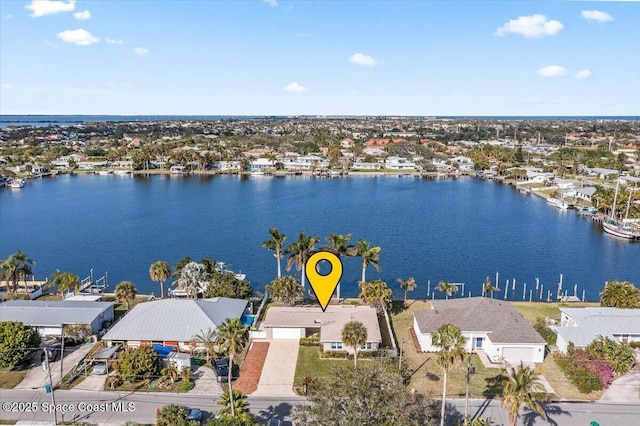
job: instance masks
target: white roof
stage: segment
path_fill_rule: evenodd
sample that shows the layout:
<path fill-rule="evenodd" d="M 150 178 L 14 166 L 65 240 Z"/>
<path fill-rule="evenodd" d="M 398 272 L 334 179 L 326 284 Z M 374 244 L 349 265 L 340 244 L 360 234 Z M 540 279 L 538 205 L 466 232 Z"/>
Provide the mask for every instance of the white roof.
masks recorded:
<path fill-rule="evenodd" d="M 65 300 L 59 301 L 15 300 L 11 300 L 0 304 L 0 321 L 17 321 L 35 327 L 59 327 L 63 324 L 90 324 L 108 309 L 113 309 L 114 303 L 110 302 L 80 301 L 69 301 Z"/>
<path fill-rule="evenodd" d="M 589 344 L 600 335 L 607 337 L 613 337 L 613 335 L 640 335 L 640 309 L 625 309 L 606 307 L 586 307 L 584 308 L 560 308 L 561 312 L 572 318 L 578 325 L 577 327 L 567 326 L 560 326 L 556 327 L 559 336 L 566 342 L 572 342 L 578 347 L 583 347 Z"/>
<path fill-rule="evenodd" d="M 172 341 L 187 342 L 202 331 L 214 330 L 228 318 L 240 318 L 245 312 L 248 302 L 240 299 L 219 297 L 208 299 L 182 299 L 174 298 L 145 302 L 137 305 L 117 323 L 103 336 L 103 340 L 118 341 Z"/>

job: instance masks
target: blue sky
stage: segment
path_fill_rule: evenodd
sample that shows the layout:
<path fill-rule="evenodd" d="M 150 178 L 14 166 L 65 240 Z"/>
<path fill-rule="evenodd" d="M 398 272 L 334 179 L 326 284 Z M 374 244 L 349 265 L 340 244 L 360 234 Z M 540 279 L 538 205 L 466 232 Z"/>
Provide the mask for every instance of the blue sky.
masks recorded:
<path fill-rule="evenodd" d="M 0 0 L 0 114 L 150 114 L 293 115 L 311 114 L 396 115 L 640 115 L 640 2 L 456 1 L 442 2 L 430 1 L 216 1 L 33 1 Z"/>

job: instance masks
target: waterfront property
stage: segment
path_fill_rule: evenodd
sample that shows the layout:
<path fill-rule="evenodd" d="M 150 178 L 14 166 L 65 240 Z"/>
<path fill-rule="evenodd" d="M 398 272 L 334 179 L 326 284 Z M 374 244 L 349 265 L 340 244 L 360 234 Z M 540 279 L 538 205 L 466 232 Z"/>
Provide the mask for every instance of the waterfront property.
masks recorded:
<path fill-rule="evenodd" d="M 491 362 L 498 363 L 504 361 L 512 365 L 516 365 L 520 363 L 540 363 L 544 361 L 545 341 L 517 311 L 510 303 L 498 300 L 480 297 L 443 300 L 431 300 L 432 309 L 414 311 L 413 330 L 421 351 L 426 352 L 436 352 L 440 348 L 432 344 L 431 333 L 437 331 L 443 324 L 452 324 L 460 328 L 466 340 L 465 350 L 470 353 L 474 352 L 480 355 L 485 354 Z"/>
<path fill-rule="evenodd" d="M 240 318 L 248 314 L 248 302 L 244 300 L 221 297 L 207 299 L 179 299 L 175 298 L 152 301 L 138 304 L 103 336 L 103 340 L 111 344 L 122 343 L 130 347 L 138 347 L 142 345 L 158 345 L 171 346 L 183 351 L 189 351 L 193 348 L 191 342 L 195 336 L 209 330 L 215 331 L 219 325 L 229 318 Z"/>
<path fill-rule="evenodd" d="M 561 314 L 560 326 L 554 327 L 558 335 L 556 344 L 559 351 L 566 352 L 569 343 L 573 343 L 576 348 L 584 348 L 599 336 L 608 337 L 622 343 L 640 342 L 640 309 L 624 309 L 609 307 L 586 307 L 584 308 L 560 308 Z"/>
<path fill-rule="evenodd" d="M 70 300 L 52 301 L 11 300 L 0 304 L 0 321 L 17 321 L 35 328 L 41 336 L 60 336 L 63 325 L 73 325 L 77 324 L 90 326 L 93 334 L 99 333 L 105 326 L 114 320 L 114 302 L 76 301 Z"/>
<path fill-rule="evenodd" d="M 353 349 L 342 342 L 342 330 L 345 324 L 350 321 L 360 321 L 367 330 L 367 339 L 365 345 L 357 349 L 373 351 L 378 350 L 382 342 L 381 332 L 379 326 L 376 310 L 368 306 L 338 305 L 340 306 L 328 306 L 324 313 L 320 307 L 270 307 L 260 328 L 266 332 L 266 337 L 273 339 L 298 339 L 318 334 L 323 350 L 344 350 L 353 354 Z"/>

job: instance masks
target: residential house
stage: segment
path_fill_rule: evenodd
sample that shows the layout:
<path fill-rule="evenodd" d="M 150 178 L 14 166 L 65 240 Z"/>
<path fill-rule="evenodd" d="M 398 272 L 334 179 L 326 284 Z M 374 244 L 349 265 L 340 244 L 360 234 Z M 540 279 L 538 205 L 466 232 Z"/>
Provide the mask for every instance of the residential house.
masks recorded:
<path fill-rule="evenodd" d="M 385 168 L 392 170 L 413 170 L 417 169 L 416 164 L 412 161 L 406 158 L 402 157 L 391 156 L 385 159 Z"/>
<path fill-rule="evenodd" d="M 267 158 L 257 158 L 257 159 L 250 161 L 248 165 L 249 171 L 254 172 L 263 172 L 268 169 L 276 167 L 274 161 Z"/>
<path fill-rule="evenodd" d="M 240 299 L 218 297 L 209 299 L 192 299 L 172 298 L 146 302 L 138 304 L 109 330 L 102 338 L 110 344 L 123 343 L 130 347 L 138 347 L 142 345 L 157 345 L 172 346 L 178 350 L 189 351 L 193 348 L 191 343 L 194 337 L 204 331 L 205 333 L 210 329 L 214 332 L 220 324 L 229 318 L 239 318 L 244 319 L 249 314 L 248 301 Z"/>
<path fill-rule="evenodd" d="M 575 197 L 583 200 L 591 202 L 594 194 L 595 194 L 597 188 L 590 186 L 587 187 L 584 187 L 575 189 Z"/>
<path fill-rule="evenodd" d="M 552 328 L 558 333 L 556 345 L 560 352 L 566 352 L 569 343 L 573 343 L 576 348 L 584 348 L 599 336 L 609 337 L 621 343 L 640 342 L 640 309 L 625 309 L 609 307 L 586 307 L 584 308 L 560 308 L 561 314 L 560 325 Z"/>
<path fill-rule="evenodd" d="M 355 170 L 381 170 L 383 166 L 379 163 L 375 162 L 365 162 L 360 160 L 356 160 L 353 164 L 352 169 Z"/>
<path fill-rule="evenodd" d="M 509 302 L 483 297 L 470 297 L 465 298 L 444 300 L 431 300 L 432 309 L 414 311 L 413 330 L 420 350 L 424 352 L 437 352 L 440 348 L 432 344 L 431 333 L 436 332 L 443 324 L 453 324 L 461 329 L 462 335 L 466 338 L 465 351 L 483 353 L 493 362 L 505 361 L 513 366 L 521 363 L 543 363 L 545 350 L 545 341 Z"/>
<path fill-rule="evenodd" d="M 362 322 L 367 330 L 367 339 L 365 345 L 357 349 L 372 351 L 378 350 L 382 343 L 382 339 L 376 311 L 373 307 L 365 306 L 339 305 L 335 306 L 331 305 L 323 312 L 320 307 L 270 307 L 259 329 L 266 331 L 266 337 L 273 339 L 298 339 L 318 334 L 323 350 L 344 350 L 353 354 L 353 349 L 342 342 L 342 330 L 347 322 L 356 321 Z"/>
<path fill-rule="evenodd" d="M 64 300 L 58 301 L 17 300 L 11 300 L 0 304 L 0 321 L 17 321 L 35 328 L 41 336 L 61 336 L 63 325 L 80 324 L 90 326 L 92 333 L 97 334 L 104 328 L 106 323 L 112 322 L 114 318 L 114 302 L 109 302 Z"/>

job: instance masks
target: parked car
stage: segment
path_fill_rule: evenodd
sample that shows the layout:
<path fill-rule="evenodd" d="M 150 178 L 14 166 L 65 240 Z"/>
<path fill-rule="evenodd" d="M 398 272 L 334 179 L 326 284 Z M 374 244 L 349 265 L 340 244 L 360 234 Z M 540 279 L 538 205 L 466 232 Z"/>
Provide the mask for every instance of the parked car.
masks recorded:
<path fill-rule="evenodd" d="M 93 369 L 93 374 L 99 375 L 103 375 L 107 373 L 107 364 L 104 362 L 99 362 L 97 363 L 96 363 Z"/>
<path fill-rule="evenodd" d="M 200 409 L 196 408 L 191 408 L 183 405 L 184 409 L 188 412 L 188 420 L 190 421 L 195 420 L 199 421 L 202 417 L 202 413 Z"/>
<path fill-rule="evenodd" d="M 229 366 L 228 359 L 224 358 L 214 360 L 214 370 L 217 377 L 217 382 L 228 382 Z"/>
<path fill-rule="evenodd" d="M 50 362 L 54 362 L 58 357 L 61 351 L 61 343 L 57 342 L 56 343 L 52 343 L 43 348 L 44 349 L 42 353 L 41 354 L 41 361 L 44 362 L 45 358 L 45 353 L 47 354 L 49 363 Z"/>
<path fill-rule="evenodd" d="M 283 424 L 282 420 L 275 418 L 270 418 L 267 424 L 269 426 L 282 426 Z"/>

